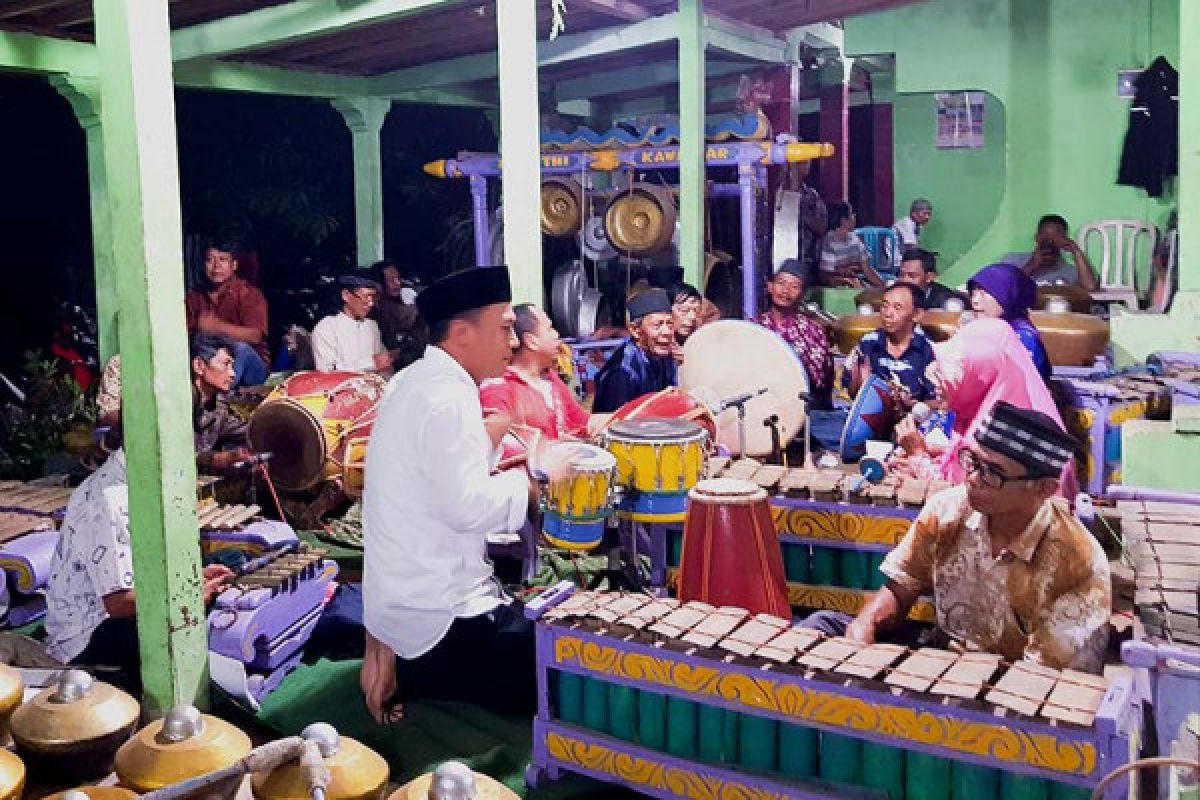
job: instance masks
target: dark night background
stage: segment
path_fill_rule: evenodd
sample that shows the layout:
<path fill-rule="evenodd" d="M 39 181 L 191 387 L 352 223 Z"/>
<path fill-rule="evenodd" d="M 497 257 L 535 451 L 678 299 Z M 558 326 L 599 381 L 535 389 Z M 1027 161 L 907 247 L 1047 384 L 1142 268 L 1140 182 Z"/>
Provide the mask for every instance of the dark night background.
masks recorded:
<path fill-rule="evenodd" d="M 255 250 L 261 264 L 259 280 L 271 303 L 273 335 L 280 330 L 290 312 L 286 289 L 314 285 L 318 271 L 329 272 L 352 265 L 354 246 L 353 184 L 350 134 L 341 116 L 325 101 L 275 96 L 181 90 L 176 95 L 182 211 L 185 236 L 238 235 Z M 94 308 L 89 199 L 84 135 L 66 101 L 43 80 L 35 77 L 0 78 L 0 169 L 5 179 L 0 198 L 0 272 L 8 279 L 0 298 L 0 371 L 18 367 L 24 350 L 47 347 L 58 301 L 68 299 Z M 460 149 L 493 150 L 497 141 L 482 110 L 396 104 L 389 115 L 382 133 L 386 252 L 428 278 L 449 269 L 455 257 L 470 257 L 469 227 L 447 242 L 454 224 L 469 218 L 470 200 L 466 182 L 433 180 L 420 170 L 425 161 L 452 156 Z"/>

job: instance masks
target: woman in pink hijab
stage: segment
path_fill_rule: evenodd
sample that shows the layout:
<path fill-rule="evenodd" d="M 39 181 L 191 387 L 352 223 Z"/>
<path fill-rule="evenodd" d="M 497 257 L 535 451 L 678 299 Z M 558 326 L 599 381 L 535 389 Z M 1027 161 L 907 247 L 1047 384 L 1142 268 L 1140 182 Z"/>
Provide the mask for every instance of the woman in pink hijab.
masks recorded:
<path fill-rule="evenodd" d="M 946 403 L 947 408 L 955 413 L 953 437 L 947 450 L 936 454 L 929 453 L 920 435 L 912 436 L 911 425 L 898 425 L 897 436 L 908 453 L 911 468 L 923 460 L 922 455 L 932 456 L 932 476 L 958 484 L 965 482 L 965 473 L 958 460 L 959 451 L 989 415 L 997 402 L 1004 400 L 1016 406 L 1045 413 L 1066 430 L 1052 397 L 1027 350 L 1009 324 L 999 319 L 977 319 L 964 326 L 949 341 L 934 345 L 936 360 L 930 368 L 930 376 Z M 1073 460 L 1065 466 L 1060 485 L 1060 494 L 1073 500 L 1076 485 Z"/>

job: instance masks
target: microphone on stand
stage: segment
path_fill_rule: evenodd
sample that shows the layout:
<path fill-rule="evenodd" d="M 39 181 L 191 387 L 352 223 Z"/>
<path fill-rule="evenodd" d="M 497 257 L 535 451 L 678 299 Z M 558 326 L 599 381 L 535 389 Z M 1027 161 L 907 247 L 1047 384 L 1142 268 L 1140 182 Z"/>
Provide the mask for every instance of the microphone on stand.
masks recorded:
<path fill-rule="evenodd" d="M 271 452 L 263 452 L 261 453 L 256 453 L 241 461 L 237 462 L 232 466 L 236 469 L 246 469 L 251 468 L 260 464 L 265 464 L 272 459 L 274 454 Z"/>
<path fill-rule="evenodd" d="M 715 413 L 719 413 L 730 408 L 741 408 L 752 399 L 767 392 L 768 387 L 762 387 L 757 389 L 742 393 L 720 401 Z"/>

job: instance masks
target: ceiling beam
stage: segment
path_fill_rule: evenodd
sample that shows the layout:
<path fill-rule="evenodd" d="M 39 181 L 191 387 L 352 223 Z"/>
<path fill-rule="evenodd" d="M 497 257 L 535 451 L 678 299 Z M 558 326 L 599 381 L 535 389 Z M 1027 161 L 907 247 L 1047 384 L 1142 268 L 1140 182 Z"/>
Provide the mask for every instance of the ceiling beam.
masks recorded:
<path fill-rule="evenodd" d="M 786 40 L 776 36 L 773 31 L 730 18 L 716 12 L 708 12 L 705 16 L 707 42 L 709 49 L 768 63 L 787 63 L 793 49 Z"/>
<path fill-rule="evenodd" d="M 788 41 L 817 50 L 823 50 L 834 49 L 840 52 L 844 50 L 844 31 L 841 27 L 830 22 L 821 22 L 806 25 L 791 29 L 785 33 L 785 37 Z"/>
<path fill-rule="evenodd" d="M 176 85 L 185 88 L 301 96 L 330 99 L 351 96 L 361 96 L 367 93 L 366 79 L 360 77 L 255 65 L 239 62 L 204 60 L 174 65 L 173 73 Z"/>
<path fill-rule="evenodd" d="M 625 68 L 554 82 L 554 95 L 556 100 L 561 102 L 622 94 L 658 86 L 673 86 L 679 81 L 678 61 L 672 60 L 643 66 Z M 756 70 L 757 65 L 725 62 L 708 62 L 706 72 L 709 79 Z"/>
<path fill-rule="evenodd" d="M 538 44 L 539 66 L 544 67 L 675 40 L 677 32 L 677 14 L 674 12 L 627 25 L 559 36 L 554 42 L 543 41 Z M 385 94 L 422 88 L 485 80 L 497 77 L 497 59 L 494 51 L 460 57 L 398 70 L 370 78 L 373 93 Z"/>
<path fill-rule="evenodd" d="M 0 70 L 13 70 L 46 74 L 55 73 L 72 73 L 82 75 L 95 75 L 95 48 L 91 44 L 25 32 L 0 31 Z"/>
<path fill-rule="evenodd" d="M 425 11 L 451 0 L 361 0 L 351 3 L 344 0 L 296 0 L 290 3 L 264 8 L 176 30 L 171 37 L 173 60 L 177 63 L 200 58 L 219 57 L 319 38 L 391 21 Z"/>
<path fill-rule="evenodd" d="M 647 19 L 652 16 L 651 12 L 633 0 L 573 0 L 572 7 L 577 6 L 583 10 L 593 11 L 622 19 L 629 22 L 637 22 Z"/>
<path fill-rule="evenodd" d="M 10 0 L 0 11 L 0 21 L 15 18 L 27 14 L 49 9 L 59 4 L 61 0 Z"/>

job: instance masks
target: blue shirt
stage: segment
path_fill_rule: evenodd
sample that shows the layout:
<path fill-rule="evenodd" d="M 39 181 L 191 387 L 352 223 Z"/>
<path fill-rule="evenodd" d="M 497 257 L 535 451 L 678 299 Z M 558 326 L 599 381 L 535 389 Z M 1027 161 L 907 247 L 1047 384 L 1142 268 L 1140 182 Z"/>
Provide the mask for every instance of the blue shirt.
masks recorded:
<path fill-rule="evenodd" d="M 658 357 L 649 355 L 631 338 L 627 338 L 623 344 L 615 351 L 596 376 L 596 394 L 592 411 L 599 413 L 610 413 L 632 399 L 676 385 L 677 381 L 676 365 L 672 356 Z"/>
<path fill-rule="evenodd" d="M 1052 375 L 1052 367 L 1039 333 L 1034 325 L 1028 319 L 1014 319 L 1010 323 L 1014 331 L 1029 353 L 1039 373 L 1045 381 Z"/>
<path fill-rule="evenodd" d="M 914 333 L 908 347 L 898 358 L 888 353 L 886 333 L 880 328 L 863 336 L 858 345 L 859 351 L 870 365 L 871 372 L 882 380 L 890 382 L 893 377 L 909 391 L 915 401 L 927 400 L 934 395 L 934 387 L 926 376 L 926 369 L 935 359 L 933 348 L 929 340 L 918 326 Z"/>

